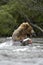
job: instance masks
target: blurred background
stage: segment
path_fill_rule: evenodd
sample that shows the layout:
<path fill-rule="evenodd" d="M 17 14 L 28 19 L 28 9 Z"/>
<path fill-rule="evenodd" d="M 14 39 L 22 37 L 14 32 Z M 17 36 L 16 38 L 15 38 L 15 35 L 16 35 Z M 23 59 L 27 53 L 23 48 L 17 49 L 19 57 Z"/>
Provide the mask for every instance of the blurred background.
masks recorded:
<path fill-rule="evenodd" d="M 12 36 L 13 31 L 23 22 L 26 21 L 24 22 L 28 21 L 30 23 L 34 30 L 36 35 L 36 37 L 43 37 L 43 0 L 0 0 L 0 37 L 4 37 L 8 36 L 6 37 Z"/>

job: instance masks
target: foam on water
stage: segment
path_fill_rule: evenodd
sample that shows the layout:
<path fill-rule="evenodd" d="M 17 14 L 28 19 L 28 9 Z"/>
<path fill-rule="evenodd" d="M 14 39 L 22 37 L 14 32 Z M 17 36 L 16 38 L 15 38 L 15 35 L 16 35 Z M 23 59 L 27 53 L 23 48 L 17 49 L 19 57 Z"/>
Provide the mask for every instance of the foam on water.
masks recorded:
<path fill-rule="evenodd" d="M 8 46 L 12 46 L 13 43 L 12 40 L 11 41 L 7 41 L 3 43 L 0 44 L 0 48 L 3 47 Z"/>
<path fill-rule="evenodd" d="M 12 43 L 13 45 L 12 40 L 8 40 L 4 42 L 5 43 L 0 44 L 0 62 L 1 60 L 0 65 L 43 65 L 43 44 L 38 42 L 37 44 L 35 41 L 31 44 L 33 45 L 25 46 L 16 46 L 12 45 Z M 39 39 L 38 40 L 39 42 Z"/>

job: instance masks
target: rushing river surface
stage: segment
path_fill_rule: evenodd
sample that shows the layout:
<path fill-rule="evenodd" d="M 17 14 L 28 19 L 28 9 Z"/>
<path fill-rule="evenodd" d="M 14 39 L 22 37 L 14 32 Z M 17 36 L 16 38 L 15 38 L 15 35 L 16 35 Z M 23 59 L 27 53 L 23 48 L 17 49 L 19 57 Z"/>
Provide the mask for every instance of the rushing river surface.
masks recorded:
<path fill-rule="evenodd" d="M 7 38 L 0 38 L 0 65 L 43 65 L 43 38 L 32 38 L 32 43 L 33 41 L 32 45 L 26 46 L 12 46 L 12 44 L 11 37 Z M 4 45 L 5 43 L 6 45 Z M 11 45 L 9 45 L 9 44 L 10 44 Z M 7 44 L 8 44 L 8 45 L 7 45 Z"/>

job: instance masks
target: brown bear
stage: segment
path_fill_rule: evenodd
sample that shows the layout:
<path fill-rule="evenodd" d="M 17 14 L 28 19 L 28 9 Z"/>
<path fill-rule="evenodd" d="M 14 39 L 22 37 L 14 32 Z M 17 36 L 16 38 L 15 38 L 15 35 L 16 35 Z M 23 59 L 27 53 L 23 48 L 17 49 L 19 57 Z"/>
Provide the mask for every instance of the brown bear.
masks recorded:
<path fill-rule="evenodd" d="M 34 31 L 30 24 L 28 22 L 24 22 L 15 30 L 14 31 L 12 35 L 13 42 L 14 41 L 19 41 L 24 39 L 27 38 L 27 35 L 32 35 L 30 34 L 34 33 Z"/>

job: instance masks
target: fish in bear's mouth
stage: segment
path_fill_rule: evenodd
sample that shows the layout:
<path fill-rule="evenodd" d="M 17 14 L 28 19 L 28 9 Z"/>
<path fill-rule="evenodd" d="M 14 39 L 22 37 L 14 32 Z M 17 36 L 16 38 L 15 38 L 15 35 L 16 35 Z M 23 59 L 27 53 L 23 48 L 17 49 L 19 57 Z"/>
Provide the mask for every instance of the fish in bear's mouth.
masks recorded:
<path fill-rule="evenodd" d="M 29 38 L 27 38 L 21 41 L 21 42 L 23 46 L 30 44 L 32 44 L 32 40 Z"/>

